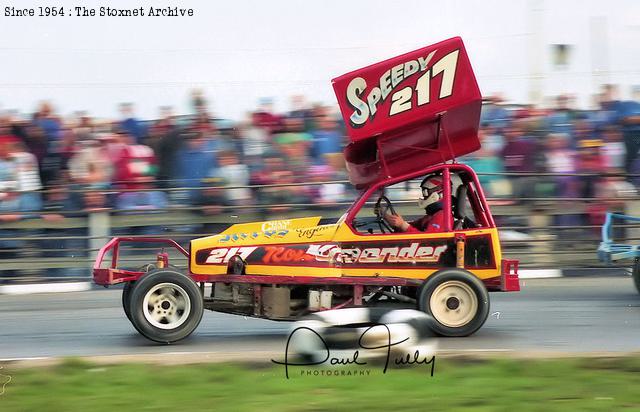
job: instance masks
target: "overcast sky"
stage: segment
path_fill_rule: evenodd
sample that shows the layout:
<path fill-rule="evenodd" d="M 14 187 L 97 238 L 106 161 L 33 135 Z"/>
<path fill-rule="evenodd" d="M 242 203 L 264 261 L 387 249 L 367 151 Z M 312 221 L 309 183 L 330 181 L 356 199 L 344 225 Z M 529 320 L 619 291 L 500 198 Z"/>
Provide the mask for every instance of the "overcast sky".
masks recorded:
<path fill-rule="evenodd" d="M 595 65 L 606 71 L 600 78 L 627 86 L 640 83 L 640 0 L 586 1 L 516 0 L 448 1 L 390 0 L 258 1 L 105 1 L 56 1 L 67 9 L 79 4 L 125 8 L 176 5 L 193 8 L 196 16 L 176 18 L 130 17 L 4 17 L 5 6 L 36 7 L 48 2 L 25 0 L 0 0 L 0 57 L 0 108 L 31 112 L 40 100 L 50 99 L 63 115 L 84 108 L 97 117 L 116 117 L 118 102 L 133 101 L 140 117 L 154 117 L 160 105 L 172 105 L 179 114 L 189 111 L 189 90 L 195 87 L 203 88 L 217 116 L 237 119 L 257 105 L 258 97 L 275 96 L 277 110 L 287 111 L 291 94 L 304 94 L 312 101 L 336 103 L 329 80 L 348 71 L 454 36 L 462 35 L 483 94 L 501 92 L 510 100 L 522 102 L 528 99 L 532 69 L 541 71 L 544 95 L 566 92 L 576 93 L 584 104 L 595 87 L 592 75 Z M 572 44 L 571 65 L 562 72 L 552 72 L 546 46 L 556 43 Z"/>

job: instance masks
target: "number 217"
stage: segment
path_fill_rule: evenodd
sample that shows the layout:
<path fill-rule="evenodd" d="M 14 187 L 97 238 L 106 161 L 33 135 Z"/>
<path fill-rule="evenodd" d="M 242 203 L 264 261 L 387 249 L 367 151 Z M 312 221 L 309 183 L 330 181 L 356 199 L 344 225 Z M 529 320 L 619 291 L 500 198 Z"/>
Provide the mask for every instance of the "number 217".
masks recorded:
<path fill-rule="evenodd" d="M 421 106 L 429 103 L 430 99 L 430 80 L 441 73 L 443 74 L 442 81 L 438 98 L 441 99 L 450 96 L 452 93 L 453 85 L 458 58 L 459 50 L 455 50 L 442 58 L 437 62 L 418 79 L 416 83 L 415 90 L 417 97 L 416 105 Z M 391 104 L 389 114 L 391 116 L 411 109 L 412 105 L 413 88 L 408 86 L 396 92 L 391 97 Z"/>

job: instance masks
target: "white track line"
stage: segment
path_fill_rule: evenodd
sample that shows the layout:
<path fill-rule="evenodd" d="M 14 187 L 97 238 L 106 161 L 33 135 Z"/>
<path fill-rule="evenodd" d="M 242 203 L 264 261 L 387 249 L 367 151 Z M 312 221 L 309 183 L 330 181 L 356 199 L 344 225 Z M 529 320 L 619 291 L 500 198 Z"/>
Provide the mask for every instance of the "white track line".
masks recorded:
<path fill-rule="evenodd" d="M 45 360 L 54 359 L 54 357 L 17 357 L 15 358 L 0 358 L 0 362 L 7 362 L 24 361 L 41 360 Z"/>
<path fill-rule="evenodd" d="M 86 291 L 91 289 L 91 282 L 59 282 L 57 283 L 47 283 L 25 284 L 13 284 L 0 286 L 0 294 L 17 295 L 25 294 L 42 293 L 67 292 L 73 292 Z"/>
<path fill-rule="evenodd" d="M 550 278 L 557 278 L 562 277 L 562 271 L 559 269 L 524 269 L 518 271 L 519 278 L 522 279 Z"/>

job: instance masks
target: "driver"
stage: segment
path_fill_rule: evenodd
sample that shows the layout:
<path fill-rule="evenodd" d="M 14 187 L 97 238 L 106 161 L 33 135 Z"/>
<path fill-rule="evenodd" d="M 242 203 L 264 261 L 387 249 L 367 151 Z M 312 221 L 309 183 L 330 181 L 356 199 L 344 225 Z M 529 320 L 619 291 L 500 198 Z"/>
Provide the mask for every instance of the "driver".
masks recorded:
<path fill-rule="evenodd" d="M 406 222 L 402 216 L 389 213 L 384 213 L 384 218 L 392 228 L 399 232 L 415 233 L 426 232 L 438 232 L 443 230 L 445 215 L 443 211 L 442 199 L 443 195 L 443 179 L 441 175 L 429 175 L 422 180 L 421 184 L 422 198 L 418 200 L 419 207 L 425 209 L 426 215 L 412 222 Z"/>

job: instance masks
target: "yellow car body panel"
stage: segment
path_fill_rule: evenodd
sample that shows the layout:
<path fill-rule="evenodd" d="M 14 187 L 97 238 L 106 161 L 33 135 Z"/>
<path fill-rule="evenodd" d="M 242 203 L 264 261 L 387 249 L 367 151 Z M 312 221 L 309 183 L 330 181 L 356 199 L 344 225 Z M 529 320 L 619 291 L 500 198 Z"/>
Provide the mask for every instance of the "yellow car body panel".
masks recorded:
<path fill-rule="evenodd" d="M 485 249 L 490 249 L 490 265 L 472 265 L 466 268 L 482 280 L 500 276 L 501 249 L 496 228 L 470 229 L 456 232 L 416 233 L 363 234 L 356 232 L 341 218 L 336 224 L 318 225 L 320 217 L 250 223 L 235 225 L 218 235 L 191 240 L 191 273 L 202 275 L 223 275 L 229 273 L 229 261 L 236 256 L 243 259 L 246 275 L 308 277 L 389 277 L 421 280 L 442 269 L 441 256 L 454 247 L 456 234 L 464 234 L 467 240 L 483 239 Z"/>

